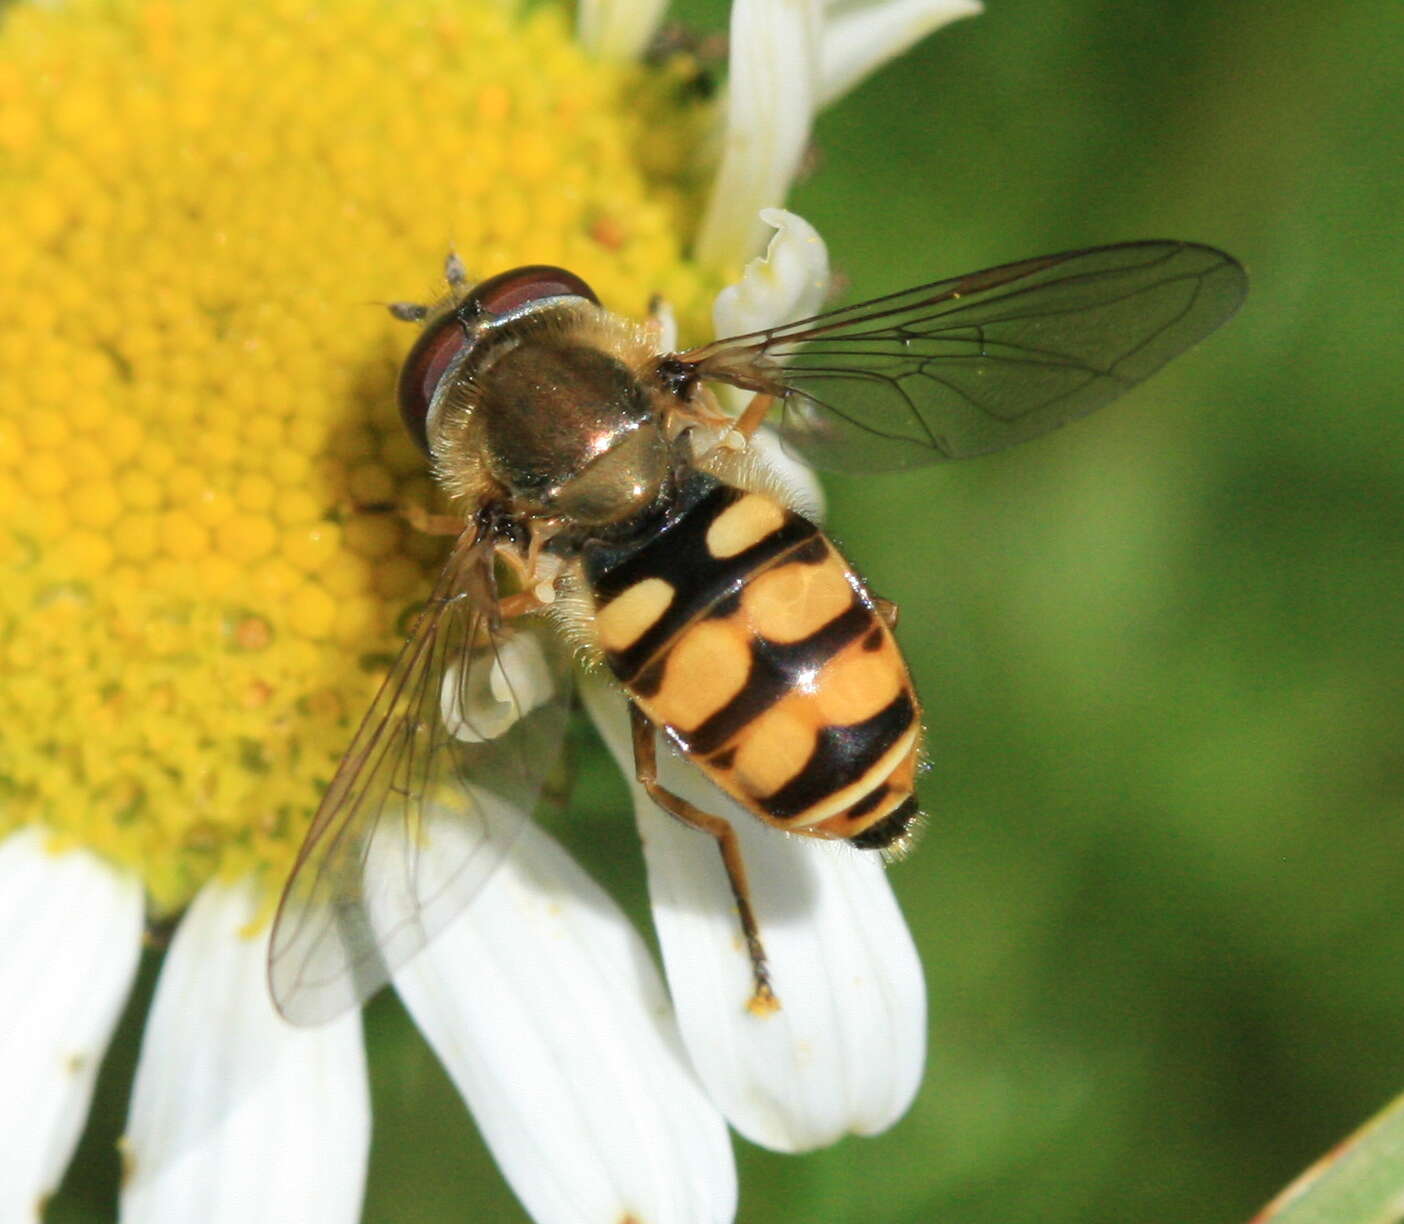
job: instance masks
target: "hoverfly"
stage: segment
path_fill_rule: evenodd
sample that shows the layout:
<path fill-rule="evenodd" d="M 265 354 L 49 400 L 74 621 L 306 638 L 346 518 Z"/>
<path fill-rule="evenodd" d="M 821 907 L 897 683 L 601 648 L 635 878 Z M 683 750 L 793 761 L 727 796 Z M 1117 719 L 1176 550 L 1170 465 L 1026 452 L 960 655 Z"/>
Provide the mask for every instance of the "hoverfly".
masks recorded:
<path fill-rule="evenodd" d="M 987 453 L 1036 437 L 1110 402 L 1226 321 L 1244 300 L 1246 274 L 1228 254 L 1190 242 L 1144 241 L 1044 256 L 937 282 L 781 326 L 660 355 L 651 329 L 604 310 L 586 283 L 560 267 L 524 266 L 470 286 L 454 259 L 447 270 L 452 294 L 435 308 L 392 308 L 425 324 L 401 371 L 398 396 L 405 424 L 462 514 L 447 566 L 323 797 L 281 901 L 269 953 L 272 995 L 285 1017 L 304 1024 L 329 1018 L 368 996 L 465 905 L 506 854 L 553 766 L 568 717 L 573 659 L 579 653 L 613 673 L 629 702 L 637 778 L 663 810 L 718 840 L 753 965 L 757 1011 L 776 1004 L 732 826 L 661 787 L 656 778 L 657 731 L 740 805 L 778 829 L 879 851 L 899 845 L 915 820 L 920 707 L 890 628 L 895 617 L 815 524 L 805 517 L 746 440 L 771 418 L 788 452 L 820 468 L 877 472 Z M 721 411 L 709 381 L 753 393 L 739 417 Z"/>

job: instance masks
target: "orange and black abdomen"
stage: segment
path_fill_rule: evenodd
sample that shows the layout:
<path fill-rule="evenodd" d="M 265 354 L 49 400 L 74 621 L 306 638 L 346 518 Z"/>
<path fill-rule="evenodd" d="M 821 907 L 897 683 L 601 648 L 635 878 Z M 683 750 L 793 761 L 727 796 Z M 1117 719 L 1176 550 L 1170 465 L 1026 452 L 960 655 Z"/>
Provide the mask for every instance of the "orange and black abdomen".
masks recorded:
<path fill-rule="evenodd" d="M 917 813 L 913 790 L 919 742 L 919 710 L 905 663 L 885 622 L 850 566 L 814 524 L 763 494 L 747 492 L 694 472 L 667 522 L 644 539 L 619 546 L 591 545 L 584 551 L 585 572 L 596 602 L 596 626 L 607 663 L 638 705 L 715 782 L 765 821 L 793 832 L 849 840 L 864 848 L 882 848 L 899 839 Z"/>

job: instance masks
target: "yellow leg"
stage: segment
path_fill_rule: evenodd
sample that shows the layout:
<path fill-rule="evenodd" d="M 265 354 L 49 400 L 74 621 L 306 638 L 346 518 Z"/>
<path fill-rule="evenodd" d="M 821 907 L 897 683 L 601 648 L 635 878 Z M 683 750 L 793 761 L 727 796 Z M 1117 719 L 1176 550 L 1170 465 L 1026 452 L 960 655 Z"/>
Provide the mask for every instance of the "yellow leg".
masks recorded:
<path fill-rule="evenodd" d="M 504 619 L 512 619 L 536 611 L 544 606 L 534 593 L 527 591 L 523 591 L 503 597 L 498 601 L 498 609 L 500 616 Z"/>
<path fill-rule="evenodd" d="M 402 504 L 393 502 L 365 503 L 344 502 L 341 508 L 345 514 L 398 514 L 414 531 L 435 536 L 461 536 L 467 525 L 461 517 L 444 514 L 435 514 L 418 504 Z"/>
<path fill-rule="evenodd" d="M 440 536 L 454 536 L 463 534 L 466 524 L 462 518 L 452 515 L 431 513 L 419 504 L 407 504 L 394 507 L 413 529 L 424 534 Z"/>
<path fill-rule="evenodd" d="M 749 439 L 765 418 L 775 403 L 775 395 L 764 392 L 758 392 L 753 396 L 737 421 L 735 427 L 743 436 Z"/>
<path fill-rule="evenodd" d="M 629 702 L 636 777 L 649 795 L 663 810 L 685 824 L 708 834 L 717 841 L 737 909 L 752 966 L 755 989 L 746 1009 L 756 1015 L 768 1015 L 780 1009 L 780 1003 L 771 986 L 767 961 L 751 903 L 744 863 L 735 831 L 726 820 L 706 813 L 657 782 L 655 727 L 637 705 Z"/>

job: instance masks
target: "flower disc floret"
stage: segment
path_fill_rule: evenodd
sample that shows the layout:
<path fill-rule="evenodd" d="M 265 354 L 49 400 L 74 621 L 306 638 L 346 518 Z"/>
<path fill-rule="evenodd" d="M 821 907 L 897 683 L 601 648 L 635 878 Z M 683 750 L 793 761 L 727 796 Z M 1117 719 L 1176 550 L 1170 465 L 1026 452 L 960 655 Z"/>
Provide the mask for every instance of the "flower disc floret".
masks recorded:
<path fill-rule="evenodd" d="M 416 537 L 386 504 L 427 502 L 432 489 L 394 414 L 393 376 L 414 334 L 376 303 L 437 294 L 432 275 L 450 245 L 480 275 L 532 261 L 562 264 L 584 276 L 608 307 L 637 315 L 661 291 L 700 336 L 712 285 L 680 253 L 699 206 L 700 173 L 690 163 L 711 115 L 678 62 L 659 69 L 592 62 L 575 46 L 562 11 L 537 5 L 524 14 L 489 0 L 202 2 L 79 0 L 60 6 L 10 5 L 0 17 L 0 364 L 0 560 L 7 577 L 0 599 L 0 823 L 40 822 L 143 873 L 158 911 L 177 908 L 213 873 L 282 872 L 403 631 L 405 610 L 425 594 L 443 543 Z"/>

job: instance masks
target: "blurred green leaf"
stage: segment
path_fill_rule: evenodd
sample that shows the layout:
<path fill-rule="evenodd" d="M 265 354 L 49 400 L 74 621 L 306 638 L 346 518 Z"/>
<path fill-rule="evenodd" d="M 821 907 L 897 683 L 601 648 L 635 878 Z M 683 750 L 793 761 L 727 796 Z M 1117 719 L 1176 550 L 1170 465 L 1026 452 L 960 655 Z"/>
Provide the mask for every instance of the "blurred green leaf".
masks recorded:
<path fill-rule="evenodd" d="M 1317 1162 L 1281 1193 L 1251 1224 L 1396 1224 L 1404 1214 L 1404 1097 L 1400 1098 Z"/>

